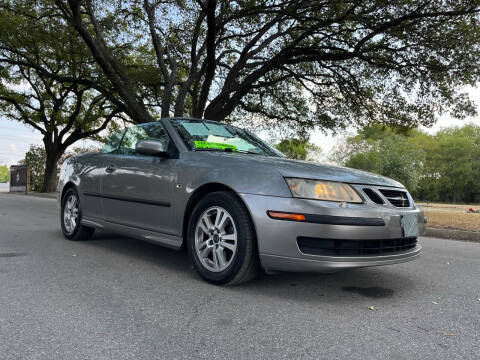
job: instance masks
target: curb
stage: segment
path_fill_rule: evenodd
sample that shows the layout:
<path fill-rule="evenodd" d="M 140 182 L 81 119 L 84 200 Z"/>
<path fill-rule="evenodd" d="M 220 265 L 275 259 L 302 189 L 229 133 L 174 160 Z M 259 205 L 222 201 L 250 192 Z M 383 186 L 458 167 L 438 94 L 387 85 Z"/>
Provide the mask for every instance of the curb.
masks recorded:
<path fill-rule="evenodd" d="M 47 193 L 29 192 L 5 192 L 5 194 L 18 195 L 32 196 L 44 198 L 55 199 L 57 198 L 57 194 L 56 192 L 52 193 Z"/>
<path fill-rule="evenodd" d="M 44 198 L 57 199 L 57 193 L 43 193 L 29 192 L 25 195 L 40 197 Z"/>
<path fill-rule="evenodd" d="M 480 242 L 480 232 L 477 232 L 458 230 L 443 229 L 427 227 L 424 236 L 430 237 L 434 237 L 446 239 L 460 240 L 464 241 L 475 242 Z"/>

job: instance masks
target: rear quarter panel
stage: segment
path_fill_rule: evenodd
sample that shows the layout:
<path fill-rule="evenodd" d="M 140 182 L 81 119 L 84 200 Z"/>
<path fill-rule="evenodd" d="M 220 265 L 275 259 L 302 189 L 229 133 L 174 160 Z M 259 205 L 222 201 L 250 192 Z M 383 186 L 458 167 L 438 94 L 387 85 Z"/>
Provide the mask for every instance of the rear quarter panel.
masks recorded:
<path fill-rule="evenodd" d="M 101 178 L 105 172 L 104 169 L 104 158 L 103 154 L 97 153 L 89 153 L 76 156 L 66 160 L 62 167 L 57 188 L 58 200 L 59 206 L 61 202 L 61 196 L 66 185 L 74 184 L 77 189 L 82 205 L 82 210 L 85 216 L 101 217 L 103 214 L 100 197 L 88 197 L 84 196 L 84 192 L 96 193 L 100 193 L 101 189 Z"/>

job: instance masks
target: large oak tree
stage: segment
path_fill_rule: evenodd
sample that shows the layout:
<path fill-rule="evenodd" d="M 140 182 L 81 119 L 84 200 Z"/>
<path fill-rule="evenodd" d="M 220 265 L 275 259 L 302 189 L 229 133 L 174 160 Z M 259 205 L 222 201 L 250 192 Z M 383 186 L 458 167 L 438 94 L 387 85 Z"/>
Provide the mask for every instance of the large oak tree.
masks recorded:
<path fill-rule="evenodd" d="M 63 15 L 83 39 L 131 117 L 138 122 L 150 121 L 157 111 L 161 117 L 186 115 L 221 120 L 240 117 L 275 125 L 282 124 L 296 130 L 309 128 L 316 125 L 325 128 L 336 128 L 351 124 L 378 122 L 407 125 L 430 124 L 435 121 L 435 115 L 450 110 L 457 118 L 473 113 L 475 109 L 466 95 L 461 92 L 463 86 L 478 84 L 480 53 L 479 0 L 450 0 L 446 1 L 416 0 L 384 1 L 334 0 L 330 1 L 256 0 L 135 0 L 126 1 L 54 0 Z M 123 45 L 131 50 L 128 57 L 118 55 Z"/>
<path fill-rule="evenodd" d="M 0 116 L 24 123 L 41 133 L 46 153 L 45 173 L 41 191 L 55 191 L 58 161 L 69 146 L 82 139 L 98 136 L 111 122 L 113 118 L 121 116 L 123 105 L 108 100 L 108 91 L 101 92 L 97 90 L 101 83 L 100 78 L 95 78 L 96 65 L 89 50 L 71 27 L 47 7 L 36 7 L 30 2 L 5 2 L 0 5 L 0 73 Z"/>

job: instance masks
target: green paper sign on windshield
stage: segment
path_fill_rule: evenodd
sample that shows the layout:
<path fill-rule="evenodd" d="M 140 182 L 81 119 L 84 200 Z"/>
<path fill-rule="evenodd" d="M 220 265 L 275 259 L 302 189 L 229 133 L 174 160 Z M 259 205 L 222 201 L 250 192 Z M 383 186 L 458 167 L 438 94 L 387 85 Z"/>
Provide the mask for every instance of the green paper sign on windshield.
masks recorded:
<path fill-rule="evenodd" d="M 231 151 L 237 151 L 237 147 L 233 145 L 215 142 L 203 141 L 195 141 L 194 143 L 196 148 L 199 149 L 218 149 L 220 150 L 231 149 Z"/>

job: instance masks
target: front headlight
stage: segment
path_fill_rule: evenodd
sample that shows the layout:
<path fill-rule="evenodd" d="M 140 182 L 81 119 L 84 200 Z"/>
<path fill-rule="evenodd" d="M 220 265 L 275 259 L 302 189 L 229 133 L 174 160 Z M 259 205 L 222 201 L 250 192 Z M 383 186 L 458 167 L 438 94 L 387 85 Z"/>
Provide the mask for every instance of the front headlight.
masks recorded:
<path fill-rule="evenodd" d="M 336 182 L 316 180 L 293 178 L 285 178 L 285 179 L 289 186 L 293 196 L 294 197 L 320 200 L 333 201 L 355 203 L 363 203 L 362 199 L 352 187 L 347 184 Z"/>

